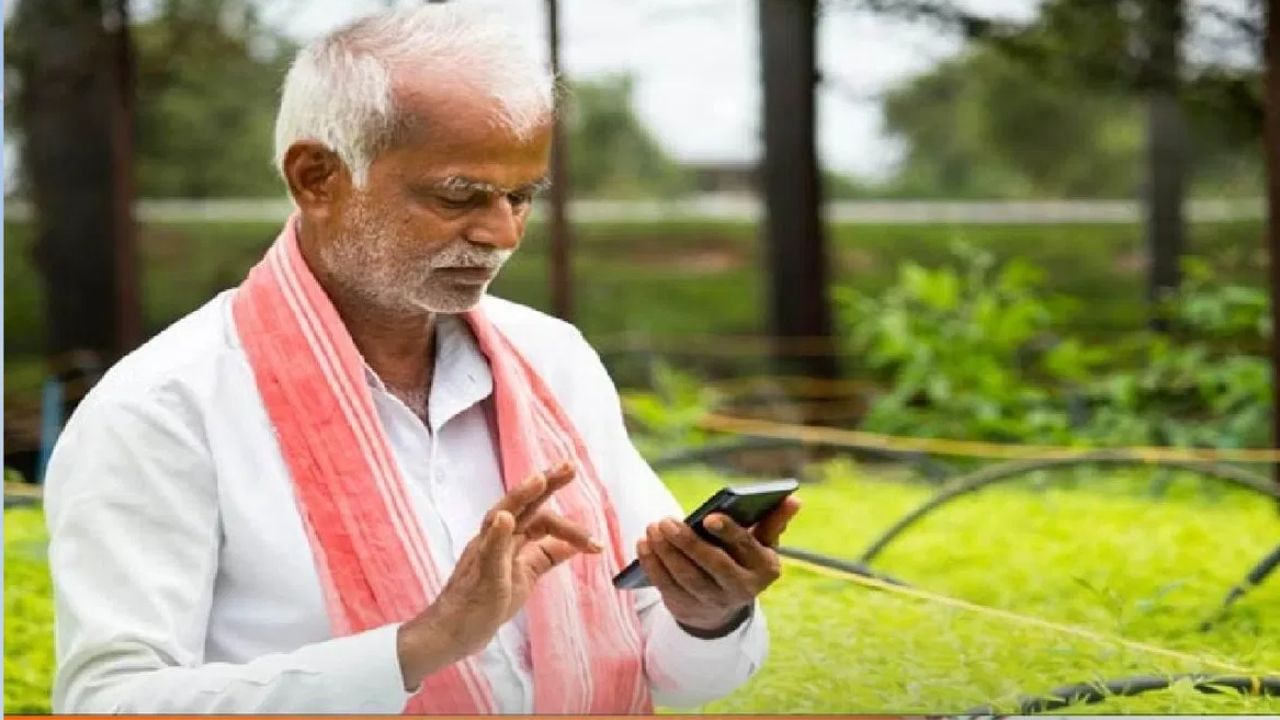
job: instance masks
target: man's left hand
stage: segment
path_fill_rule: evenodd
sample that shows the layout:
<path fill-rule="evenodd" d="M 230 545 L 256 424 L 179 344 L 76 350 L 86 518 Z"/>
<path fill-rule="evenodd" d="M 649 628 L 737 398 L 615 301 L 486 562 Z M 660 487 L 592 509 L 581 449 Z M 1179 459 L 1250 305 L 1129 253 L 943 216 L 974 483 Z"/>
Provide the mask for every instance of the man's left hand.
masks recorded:
<path fill-rule="evenodd" d="M 736 627 L 748 607 L 753 604 L 757 595 L 780 577 L 780 559 L 774 548 L 789 522 L 800 509 L 800 500 L 790 495 L 777 509 L 750 530 L 743 528 L 723 513 L 714 513 L 704 520 L 703 526 L 720 540 L 724 549 L 703 539 L 682 521 L 670 518 L 651 524 L 647 529 L 647 536 L 636 545 L 639 562 L 661 595 L 664 603 L 678 623 L 699 636 L 712 637 L 722 635 Z"/>

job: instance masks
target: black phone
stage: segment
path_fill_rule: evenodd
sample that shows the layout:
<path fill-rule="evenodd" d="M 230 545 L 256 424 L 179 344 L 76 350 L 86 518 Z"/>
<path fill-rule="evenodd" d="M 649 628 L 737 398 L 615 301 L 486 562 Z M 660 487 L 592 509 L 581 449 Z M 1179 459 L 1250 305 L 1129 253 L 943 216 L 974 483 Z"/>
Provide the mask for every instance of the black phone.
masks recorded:
<path fill-rule="evenodd" d="M 717 512 L 723 513 L 743 528 L 750 528 L 765 518 L 798 488 L 798 483 L 794 478 L 746 485 L 724 487 L 709 498 L 686 518 L 685 522 L 702 538 L 716 545 L 721 545 L 720 540 L 703 527 L 702 521 L 711 514 Z M 615 588 L 628 590 L 651 586 L 651 582 L 636 559 L 613 578 Z"/>

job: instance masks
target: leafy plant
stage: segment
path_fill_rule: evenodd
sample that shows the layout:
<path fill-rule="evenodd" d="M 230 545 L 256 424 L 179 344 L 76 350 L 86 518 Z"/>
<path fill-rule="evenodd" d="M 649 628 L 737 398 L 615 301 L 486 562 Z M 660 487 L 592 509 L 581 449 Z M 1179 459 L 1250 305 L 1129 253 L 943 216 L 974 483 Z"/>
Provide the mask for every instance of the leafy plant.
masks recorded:
<path fill-rule="evenodd" d="M 624 410 L 631 425 L 631 436 L 641 453 L 648 457 L 656 457 L 676 450 L 705 444 L 710 436 L 698 427 L 699 421 L 719 403 L 721 396 L 713 387 L 705 384 L 695 376 L 679 371 L 666 362 L 658 361 L 652 367 L 652 390 L 625 391 L 620 395 Z"/>
<path fill-rule="evenodd" d="M 854 355 L 889 386 L 885 394 L 876 400 L 864 425 L 878 431 L 919 435 L 960 435 L 1010 439 L 1058 433 L 1068 426 L 1068 414 L 1050 402 L 1049 391 L 1034 382 L 1053 328 L 1070 315 L 1072 302 L 1043 291 L 1044 272 L 1026 262 L 1014 261 L 998 266 L 990 253 L 963 245 L 955 248 L 959 267 L 927 268 L 910 261 L 901 266 L 897 283 L 878 296 L 838 287 L 834 297 L 844 311 L 843 319 Z"/>
<path fill-rule="evenodd" d="M 1168 300 L 1165 316 L 1177 320 L 1171 333 L 1140 331 L 1111 343 L 1089 342 L 1063 332 L 1073 310 L 1070 302 L 1043 290 L 1044 272 L 1020 260 L 996 266 L 988 254 L 963 247 L 957 249 L 958 266 L 932 269 L 905 263 L 895 285 L 876 297 L 843 287 L 836 294 L 853 351 L 888 387 L 865 419 L 867 429 L 900 434 L 1115 446 L 1148 444 L 1220 447 L 1264 446 L 1267 442 L 1272 379 L 1262 351 L 1271 333 L 1266 294 L 1255 287 L 1220 283 L 1204 263 L 1189 262 L 1185 289 Z"/>

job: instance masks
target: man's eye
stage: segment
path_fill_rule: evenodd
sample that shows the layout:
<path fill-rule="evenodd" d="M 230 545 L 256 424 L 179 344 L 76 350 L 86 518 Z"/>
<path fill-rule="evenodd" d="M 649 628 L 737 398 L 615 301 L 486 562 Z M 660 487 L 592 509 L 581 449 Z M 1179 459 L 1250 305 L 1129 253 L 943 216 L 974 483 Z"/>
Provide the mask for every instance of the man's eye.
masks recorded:
<path fill-rule="evenodd" d="M 453 209 L 459 209 L 469 207 L 475 203 L 475 194 L 471 193 L 444 193 L 437 195 L 437 198 L 443 206 Z"/>
<path fill-rule="evenodd" d="M 516 192 L 507 194 L 508 200 L 513 208 L 519 209 L 529 205 L 532 201 L 532 193 L 526 192 Z"/>

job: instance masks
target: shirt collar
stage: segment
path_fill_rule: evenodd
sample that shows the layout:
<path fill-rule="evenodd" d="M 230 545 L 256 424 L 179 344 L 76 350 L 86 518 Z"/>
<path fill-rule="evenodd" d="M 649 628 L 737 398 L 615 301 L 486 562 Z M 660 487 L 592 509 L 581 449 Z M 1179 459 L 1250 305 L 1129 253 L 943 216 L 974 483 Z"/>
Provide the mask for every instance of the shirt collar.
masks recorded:
<path fill-rule="evenodd" d="M 428 424 L 433 433 L 454 417 L 490 396 L 493 391 L 493 377 L 488 363 L 466 321 L 460 315 L 438 314 L 436 320 L 436 355 L 431 388 L 428 399 Z M 365 377 L 371 387 L 387 393 L 386 385 L 365 363 Z"/>

